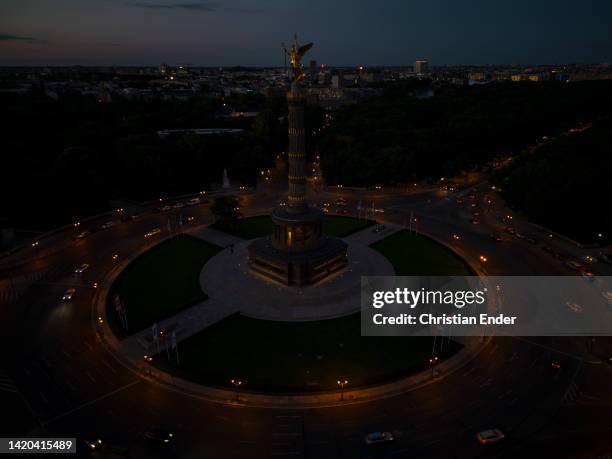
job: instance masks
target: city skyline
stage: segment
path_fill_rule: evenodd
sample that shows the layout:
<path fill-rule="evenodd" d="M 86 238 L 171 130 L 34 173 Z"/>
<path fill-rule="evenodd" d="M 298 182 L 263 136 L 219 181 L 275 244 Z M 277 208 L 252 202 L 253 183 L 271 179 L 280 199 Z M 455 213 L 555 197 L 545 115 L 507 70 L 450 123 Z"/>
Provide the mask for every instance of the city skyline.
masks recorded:
<path fill-rule="evenodd" d="M 612 43 L 607 26 L 612 15 L 612 6 L 601 0 L 590 0 L 587 5 L 569 1 L 559 2 L 541 1 L 534 3 L 521 0 L 510 5 L 493 5 L 479 0 L 467 6 L 444 0 L 422 4 L 387 2 L 384 7 L 368 2 L 356 7 L 345 2 L 336 2 L 332 6 L 318 0 L 298 5 L 285 5 L 275 0 L 260 2 L 245 0 L 215 2 L 199 0 L 187 1 L 101 1 L 82 3 L 72 0 L 63 0 L 52 5 L 35 0 L 3 2 L 0 8 L 0 65 L 156 65 L 163 61 L 173 65 L 208 66 L 281 66 L 283 61 L 280 41 L 288 42 L 296 30 L 304 40 L 317 42 L 311 57 L 321 63 L 338 66 L 369 65 L 411 65 L 416 59 L 425 58 L 433 65 L 446 65 L 604 63 L 612 61 Z"/>

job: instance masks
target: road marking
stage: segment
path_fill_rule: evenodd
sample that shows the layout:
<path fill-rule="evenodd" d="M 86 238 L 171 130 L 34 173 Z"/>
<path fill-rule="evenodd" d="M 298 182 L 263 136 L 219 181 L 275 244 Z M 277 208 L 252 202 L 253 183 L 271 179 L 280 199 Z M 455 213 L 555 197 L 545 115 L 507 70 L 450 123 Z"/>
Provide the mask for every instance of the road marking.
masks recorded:
<path fill-rule="evenodd" d="M 96 381 L 96 380 L 90 373 L 86 371 L 87 372 L 85 372 L 87 376 L 88 376 L 91 381 L 95 383 Z"/>
<path fill-rule="evenodd" d="M 47 420 L 42 423 L 44 427 L 62 418 L 70 415 L 80 410 L 112 396 L 125 390 L 130 388 L 135 385 L 142 381 L 139 379 L 127 384 L 103 395 L 95 399 L 93 399 L 80 405 L 61 414 Z"/>
<path fill-rule="evenodd" d="M 462 374 L 461 376 L 464 377 L 470 374 L 474 371 L 475 371 L 475 367 L 473 367 L 471 368 Z"/>
<path fill-rule="evenodd" d="M 110 369 L 113 373 L 116 373 L 116 371 L 112 365 L 108 362 L 107 363 L 106 359 L 102 358 L 101 361 L 104 365 Z"/>

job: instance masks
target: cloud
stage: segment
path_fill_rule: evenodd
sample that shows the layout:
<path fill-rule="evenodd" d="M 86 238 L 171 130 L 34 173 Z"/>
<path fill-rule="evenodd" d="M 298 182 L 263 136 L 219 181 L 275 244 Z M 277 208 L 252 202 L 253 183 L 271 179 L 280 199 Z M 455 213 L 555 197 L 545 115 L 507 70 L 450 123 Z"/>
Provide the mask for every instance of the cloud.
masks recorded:
<path fill-rule="evenodd" d="M 30 43 L 39 42 L 40 40 L 34 37 L 22 36 L 10 34 L 4 34 L 0 33 L 0 41 L 22 41 Z"/>
<path fill-rule="evenodd" d="M 126 4 L 130 6 L 148 9 L 168 10 L 175 9 L 179 9 L 193 11 L 211 12 L 218 10 L 218 4 L 213 2 L 204 1 L 202 2 L 170 3 L 172 4 L 162 3 L 138 2 L 127 2 Z"/>

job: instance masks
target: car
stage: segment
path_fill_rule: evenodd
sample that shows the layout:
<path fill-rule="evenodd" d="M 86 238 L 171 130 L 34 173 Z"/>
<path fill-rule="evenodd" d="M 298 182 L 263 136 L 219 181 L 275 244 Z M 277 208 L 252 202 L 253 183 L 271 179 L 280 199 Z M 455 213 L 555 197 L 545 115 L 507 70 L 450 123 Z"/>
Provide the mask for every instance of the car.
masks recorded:
<path fill-rule="evenodd" d="M 457 204 L 463 204 L 464 200 L 461 198 L 457 198 L 456 201 Z"/>
<path fill-rule="evenodd" d="M 200 204 L 200 198 L 196 197 L 197 198 L 193 198 L 187 201 L 186 204 L 189 206 L 194 206 Z"/>
<path fill-rule="evenodd" d="M 583 310 L 583 308 L 575 302 L 567 301 L 566 304 L 567 307 L 571 310 L 576 313 L 581 313 Z"/>
<path fill-rule="evenodd" d="M 83 442 L 86 446 L 89 451 L 96 451 L 100 449 L 104 446 L 104 443 L 101 438 L 93 436 L 92 437 L 88 437 L 83 439 Z"/>
<path fill-rule="evenodd" d="M 557 370 L 561 369 L 561 363 L 558 361 L 552 361 L 551 364 L 551 368 L 555 370 Z"/>
<path fill-rule="evenodd" d="M 68 289 L 67 289 L 62 297 L 62 300 L 65 301 L 70 301 L 73 297 L 76 291 L 74 288 L 70 288 Z"/>
<path fill-rule="evenodd" d="M 474 219 L 471 219 L 471 224 L 476 225 L 480 224 L 480 220 L 476 218 L 472 218 Z"/>
<path fill-rule="evenodd" d="M 76 236 L 76 239 L 83 239 L 90 235 L 91 233 L 90 231 L 86 230 L 81 232 Z"/>
<path fill-rule="evenodd" d="M 552 255 L 555 253 L 554 249 L 552 247 L 548 246 L 542 246 L 541 249 L 546 252 Z"/>
<path fill-rule="evenodd" d="M 497 442 L 504 439 L 505 437 L 504 433 L 499 429 L 488 429 L 477 433 L 476 436 L 478 440 L 481 444 L 487 444 Z"/>
<path fill-rule="evenodd" d="M 86 271 L 90 266 L 89 264 L 85 263 L 84 263 L 75 269 L 75 273 L 80 274 Z"/>
<path fill-rule="evenodd" d="M 594 282 L 595 278 L 594 279 L 594 275 L 592 272 L 584 270 L 582 270 L 581 273 L 582 277 L 589 281 L 590 282 Z"/>
<path fill-rule="evenodd" d="M 365 441 L 368 445 L 391 442 L 395 440 L 394 436 L 389 432 L 375 432 L 365 435 Z"/>
<path fill-rule="evenodd" d="M 165 212 L 171 210 L 172 208 L 172 207 L 168 205 L 165 205 L 160 209 Z"/>
<path fill-rule="evenodd" d="M 567 260 L 565 264 L 570 268 L 574 270 L 579 271 L 583 269 L 583 266 L 575 261 L 571 260 Z"/>
<path fill-rule="evenodd" d="M 452 233 L 452 238 L 457 241 L 461 239 L 461 236 L 458 234 L 454 233 L 453 235 Z"/>
<path fill-rule="evenodd" d="M 612 305 L 612 292 L 610 291 L 605 291 L 601 293 L 603 294 L 602 295 L 611 307 Z"/>
<path fill-rule="evenodd" d="M 193 216 L 186 216 L 185 220 L 187 224 L 188 223 L 193 223 L 195 221 L 195 217 Z"/>
<path fill-rule="evenodd" d="M 144 235 L 145 238 L 149 238 L 161 233 L 161 232 L 160 228 L 155 228 L 146 233 Z"/>
<path fill-rule="evenodd" d="M 178 202 L 173 205 L 173 208 L 180 208 L 184 207 L 184 204 L 182 202 Z"/>
<path fill-rule="evenodd" d="M 114 226 L 115 223 L 112 221 L 107 221 L 109 222 L 105 222 L 102 226 L 101 224 L 101 229 L 108 229 Z"/>
<path fill-rule="evenodd" d="M 286 202 L 284 201 L 280 201 L 278 205 L 280 206 L 278 207 L 286 207 Z"/>
<path fill-rule="evenodd" d="M 505 228 L 505 231 L 508 233 L 513 235 L 517 233 L 516 232 L 515 228 L 514 228 L 510 226 L 509 226 Z"/>
<path fill-rule="evenodd" d="M 144 437 L 153 442 L 163 444 L 167 444 L 171 443 L 174 439 L 174 434 L 170 431 L 165 429 L 159 428 L 149 428 L 143 433 Z"/>
<path fill-rule="evenodd" d="M 476 209 L 472 211 L 472 216 L 475 217 L 479 217 L 481 213 L 482 212 L 478 209 Z"/>
<path fill-rule="evenodd" d="M 381 224 L 377 224 L 373 230 L 373 233 L 379 233 L 385 230 L 386 228 L 386 226 Z"/>
<path fill-rule="evenodd" d="M 504 239 L 503 238 L 500 234 L 491 234 L 490 237 L 491 240 L 495 242 L 503 242 Z"/>
<path fill-rule="evenodd" d="M 386 211 L 382 208 L 374 208 L 373 211 L 375 213 L 383 213 Z"/>
<path fill-rule="evenodd" d="M 341 214 L 348 214 L 348 212 L 346 208 L 342 207 L 339 208 L 338 207 L 336 213 Z"/>
<path fill-rule="evenodd" d="M 582 258 L 588 263 L 596 263 L 597 261 L 598 260 L 594 257 L 590 255 L 587 255 Z"/>

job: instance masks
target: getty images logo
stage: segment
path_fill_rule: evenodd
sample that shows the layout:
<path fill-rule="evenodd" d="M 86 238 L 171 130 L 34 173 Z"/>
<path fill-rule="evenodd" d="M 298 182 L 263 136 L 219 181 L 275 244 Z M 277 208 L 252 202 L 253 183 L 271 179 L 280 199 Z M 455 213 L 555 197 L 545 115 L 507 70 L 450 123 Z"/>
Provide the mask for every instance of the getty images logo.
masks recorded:
<path fill-rule="evenodd" d="M 413 290 L 406 288 L 398 288 L 391 290 L 374 291 L 372 295 L 372 306 L 377 309 L 394 304 L 405 305 L 412 309 L 420 305 L 452 305 L 459 310 L 467 305 L 482 305 L 486 300 L 486 295 L 487 289 L 477 290 L 463 290 L 451 291 L 429 290 L 422 288 L 419 290 Z"/>

